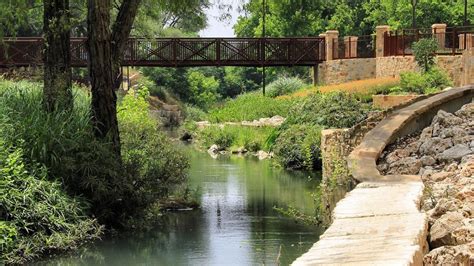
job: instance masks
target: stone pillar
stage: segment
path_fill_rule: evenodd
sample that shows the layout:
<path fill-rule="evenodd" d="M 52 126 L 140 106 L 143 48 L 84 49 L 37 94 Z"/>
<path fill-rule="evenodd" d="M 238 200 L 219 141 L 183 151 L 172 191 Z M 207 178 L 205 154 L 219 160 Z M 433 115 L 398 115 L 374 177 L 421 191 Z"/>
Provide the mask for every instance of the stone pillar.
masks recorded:
<path fill-rule="evenodd" d="M 326 59 L 327 61 L 334 60 L 334 53 L 338 51 L 338 44 L 337 39 L 338 41 L 339 34 L 337 30 L 328 30 L 330 31 L 326 31 L 326 37 L 325 35 L 326 41 Z"/>
<path fill-rule="evenodd" d="M 465 49 L 468 50 L 474 49 L 474 34 L 470 33 L 462 33 L 464 34 L 459 34 L 459 48 L 463 50 Z M 465 39 L 466 37 L 466 41 Z"/>
<path fill-rule="evenodd" d="M 385 33 L 390 31 L 390 26 L 386 25 L 376 26 L 376 57 L 383 57 L 384 55 L 384 37 Z"/>
<path fill-rule="evenodd" d="M 438 48 L 444 49 L 445 47 L 446 31 L 447 25 L 445 24 L 433 24 L 431 28 L 432 28 L 432 32 L 434 39 L 436 39 L 438 43 Z"/>
<path fill-rule="evenodd" d="M 357 51 L 358 37 L 356 36 L 346 36 L 344 37 L 345 53 L 345 58 L 357 58 Z"/>
<path fill-rule="evenodd" d="M 474 84 L 474 49 L 468 49 L 463 52 L 462 59 L 462 69 L 463 69 L 461 85 L 463 86 L 465 85 Z"/>
<path fill-rule="evenodd" d="M 324 33 L 322 33 L 320 34 L 319 35 L 320 38 L 324 38 L 325 41 L 324 44 L 321 44 L 320 42 L 319 51 L 320 55 L 319 58 L 323 58 L 323 56 L 326 61 L 327 58 L 325 54 L 326 54 L 326 34 Z"/>

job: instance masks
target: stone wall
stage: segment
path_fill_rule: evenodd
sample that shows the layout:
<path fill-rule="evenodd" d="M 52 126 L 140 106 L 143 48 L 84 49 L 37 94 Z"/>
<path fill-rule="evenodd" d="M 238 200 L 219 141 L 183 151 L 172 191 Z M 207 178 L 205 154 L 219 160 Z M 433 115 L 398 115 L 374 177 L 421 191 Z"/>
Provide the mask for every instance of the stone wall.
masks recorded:
<path fill-rule="evenodd" d="M 328 85 L 342 83 L 356 80 L 360 80 L 365 79 L 374 78 L 376 73 L 376 59 L 374 58 L 361 59 L 349 59 L 333 60 L 327 61 L 319 65 L 318 69 L 319 75 L 318 79 L 318 83 Z"/>
<path fill-rule="evenodd" d="M 388 76 L 397 77 L 401 73 L 409 71 L 419 71 L 419 68 L 416 63 L 413 56 L 392 56 L 390 57 L 382 57 L 376 58 L 376 77 L 390 77 Z M 463 84 L 462 81 L 463 68 L 462 64 L 463 60 L 461 55 L 454 56 L 438 56 L 436 61 L 439 68 L 445 71 L 454 83 L 455 86 L 459 86 Z"/>
<path fill-rule="evenodd" d="M 462 60 L 462 66 L 463 70 L 462 79 L 462 84 L 474 84 L 474 49 L 471 49 L 464 52 Z"/>

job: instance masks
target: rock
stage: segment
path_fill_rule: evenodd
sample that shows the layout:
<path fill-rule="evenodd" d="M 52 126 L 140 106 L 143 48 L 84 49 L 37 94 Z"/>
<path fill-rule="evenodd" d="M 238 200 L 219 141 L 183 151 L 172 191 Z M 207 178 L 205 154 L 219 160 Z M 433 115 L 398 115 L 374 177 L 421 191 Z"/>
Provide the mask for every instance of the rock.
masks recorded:
<path fill-rule="evenodd" d="M 453 144 L 451 139 L 443 139 L 438 137 L 435 137 L 428 139 L 422 143 L 420 147 L 419 152 L 424 155 L 435 155 L 440 153 L 451 147 L 452 147 Z"/>
<path fill-rule="evenodd" d="M 429 127 L 431 126 L 424 128 L 421 133 L 420 135 L 420 139 L 418 139 L 422 142 L 423 142 L 432 137 L 433 131 L 433 127 Z"/>
<path fill-rule="evenodd" d="M 439 182 L 445 180 L 445 179 L 454 175 L 454 173 L 450 172 L 443 172 L 445 171 L 441 172 L 433 173 L 429 179 L 435 182 Z"/>
<path fill-rule="evenodd" d="M 461 190 L 456 194 L 456 198 L 463 201 L 474 201 L 474 185 L 471 180 L 471 183 L 468 184 L 463 186 L 462 186 Z"/>
<path fill-rule="evenodd" d="M 420 160 L 414 157 L 404 157 L 406 158 L 402 158 L 395 162 L 390 165 L 390 170 L 389 168 L 388 174 L 417 174 L 420 170 L 422 164 Z"/>
<path fill-rule="evenodd" d="M 445 198 L 441 198 L 433 209 L 430 214 L 430 218 L 432 218 L 436 219 L 440 217 L 446 213 L 450 211 L 454 211 L 458 209 L 457 202 L 454 200 L 447 199 Z"/>
<path fill-rule="evenodd" d="M 211 126 L 211 123 L 208 121 L 198 121 L 200 122 L 196 122 L 196 126 L 199 128 L 203 128 L 206 127 Z"/>
<path fill-rule="evenodd" d="M 461 109 L 455 112 L 456 116 L 461 117 L 467 118 L 468 119 L 472 119 L 474 116 L 474 103 L 470 103 L 465 105 L 461 107 Z"/>
<path fill-rule="evenodd" d="M 448 172 L 456 172 L 454 171 L 458 170 L 458 165 L 457 163 L 453 163 L 445 167 L 445 171 Z"/>
<path fill-rule="evenodd" d="M 455 126 L 460 124 L 463 123 L 463 120 L 455 115 L 451 113 L 447 112 L 443 110 L 439 110 L 437 114 L 433 119 L 432 124 L 438 124 L 444 127 Z"/>
<path fill-rule="evenodd" d="M 247 153 L 247 149 L 244 148 L 246 147 L 240 147 L 235 150 L 232 150 L 232 153 L 235 154 L 242 154 Z"/>
<path fill-rule="evenodd" d="M 256 155 L 257 156 L 259 160 L 263 160 L 268 158 L 270 157 L 268 153 L 262 150 L 259 150 Z"/>
<path fill-rule="evenodd" d="M 434 249 L 424 256 L 424 260 L 423 258 L 424 265 L 466 265 L 466 266 L 470 265 L 470 259 L 472 252 L 468 246 L 469 245 L 464 245 L 460 246 L 446 246 Z"/>
<path fill-rule="evenodd" d="M 423 166 L 430 166 L 435 164 L 436 162 L 436 160 L 431 156 L 424 156 L 420 158 L 420 160 Z"/>
<path fill-rule="evenodd" d="M 456 145 L 443 151 L 438 157 L 439 160 L 449 162 L 455 161 L 459 161 L 465 156 L 473 153 L 473 152 L 467 145 L 463 144 L 458 144 Z"/>
<path fill-rule="evenodd" d="M 472 242 L 474 239 L 474 226 L 467 224 L 456 229 L 452 234 L 453 237 L 457 245 L 466 244 Z"/>
<path fill-rule="evenodd" d="M 447 212 L 438 219 L 434 223 L 431 228 L 430 233 L 430 246 L 435 248 L 446 245 L 455 245 L 456 242 L 452 234 L 455 230 L 463 225 L 463 219 L 464 219 L 463 215 L 457 212 Z"/>
<path fill-rule="evenodd" d="M 439 135 L 439 137 L 444 138 L 451 138 L 456 136 L 457 137 L 462 137 L 467 135 L 467 131 L 457 126 L 453 127 L 450 127 L 441 129 Z"/>
<path fill-rule="evenodd" d="M 219 148 L 216 144 L 214 144 L 208 149 L 208 153 L 216 154 L 218 153 L 220 149 Z"/>

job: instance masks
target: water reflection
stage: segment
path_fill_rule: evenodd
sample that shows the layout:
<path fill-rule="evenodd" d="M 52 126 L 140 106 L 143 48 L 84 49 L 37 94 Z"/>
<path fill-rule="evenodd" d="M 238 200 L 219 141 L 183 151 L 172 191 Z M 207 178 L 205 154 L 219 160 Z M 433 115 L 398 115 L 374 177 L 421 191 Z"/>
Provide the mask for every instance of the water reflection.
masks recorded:
<path fill-rule="evenodd" d="M 177 213 L 170 213 L 162 217 L 154 230 L 144 233 L 134 233 L 102 241 L 81 252 L 81 258 L 73 257 L 56 259 L 45 264 L 75 265 L 79 264 L 88 265 L 254 265 L 259 264 L 274 265 L 278 262 L 282 265 L 287 265 L 304 252 L 318 239 L 321 229 L 298 224 L 290 219 L 281 216 L 272 208 L 276 206 L 281 207 L 294 206 L 309 214 L 314 213 L 314 203 L 310 196 L 317 184 L 318 177 L 308 178 L 308 174 L 290 173 L 271 167 L 269 160 L 261 162 L 252 158 L 224 157 L 213 159 L 206 154 L 188 150 L 191 159 L 190 182 L 191 187 L 199 188 L 202 208 L 197 210 Z"/>

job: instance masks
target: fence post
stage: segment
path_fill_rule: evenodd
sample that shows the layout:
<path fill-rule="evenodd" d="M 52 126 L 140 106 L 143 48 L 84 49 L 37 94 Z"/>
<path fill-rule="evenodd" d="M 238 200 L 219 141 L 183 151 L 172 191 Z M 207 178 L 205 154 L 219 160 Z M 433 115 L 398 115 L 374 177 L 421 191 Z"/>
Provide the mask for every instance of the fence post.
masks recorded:
<path fill-rule="evenodd" d="M 325 35 L 326 41 L 326 59 L 327 61 L 334 60 L 334 51 L 338 51 L 338 44 L 337 40 L 339 35 L 339 32 L 336 30 L 328 30 L 330 31 L 326 31 L 326 37 Z"/>
<path fill-rule="evenodd" d="M 447 25 L 445 24 L 433 24 L 431 28 L 432 28 L 432 33 L 434 38 L 437 40 L 439 49 L 444 49 L 445 47 L 446 31 Z"/>
<path fill-rule="evenodd" d="M 389 32 L 390 30 L 390 26 L 386 25 L 376 26 L 376 57 L 383 57 L 384 55 L 385 48 L 384 45 L 385 34 Z"/>

